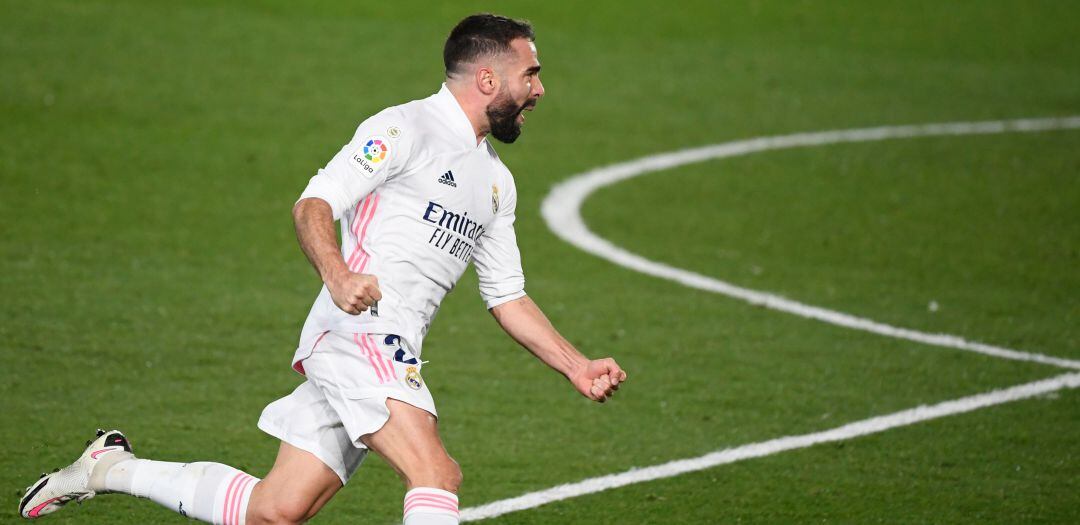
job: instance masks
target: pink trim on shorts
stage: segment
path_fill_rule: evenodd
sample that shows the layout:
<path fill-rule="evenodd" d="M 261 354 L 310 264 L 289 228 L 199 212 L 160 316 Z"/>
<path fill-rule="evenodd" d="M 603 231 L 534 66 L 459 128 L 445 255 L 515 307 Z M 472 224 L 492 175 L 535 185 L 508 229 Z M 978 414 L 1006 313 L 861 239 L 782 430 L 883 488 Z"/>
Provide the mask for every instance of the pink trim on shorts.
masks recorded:
<path fill-rule="evenodd" d="M 375 358 L 370 351 L 361 341 L 358 333 L 354 333 L 354 341 L 360 349 L 362 355 L 366 355 L 379 380 L 380 384 L 385 383 L 386 381 L 379 367 L 375 362 Z"/>
<path fill-rule="evenodd" d="M 303 358 L 292 365 L 295 370 L 302 375 L 306 375 L 306 373 L 303 364 Z M 314 352 L 317 346 L 330 331 L 329 330 L 323 332 L 317 339 L 312 346 L 311 350 L 309 353 L 309 355 Z"/>
<path fill-rule="evenodd" d="M 369 348 L 376 356 L 383 368 L 383 371 L 388 379 L 392 376 L 395 380 L 397 379 L 396 372 L 391 361 L 383 356 L 379 350 L 378 346 L 372 338 L 370 334 L 364 334 L 367 342 L 369 344 Z"/>

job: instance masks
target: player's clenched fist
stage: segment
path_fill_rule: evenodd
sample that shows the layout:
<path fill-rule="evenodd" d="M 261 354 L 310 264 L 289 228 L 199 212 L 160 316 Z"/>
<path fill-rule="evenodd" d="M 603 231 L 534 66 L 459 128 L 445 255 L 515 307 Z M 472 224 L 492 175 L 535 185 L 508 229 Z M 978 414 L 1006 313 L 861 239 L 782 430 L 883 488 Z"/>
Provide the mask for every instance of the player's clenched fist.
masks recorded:
<path fill-rule="evenodd" d="M 569 379 L 578 391 L 590 399 L 603 403 L 615 393 L 621 383 L 626 381 L 627 375 L 612 358 L 605 358 L 590 361 L 580 368 L 572 373 Z"/>
<path fill-rule="evenodd" d="M 327 283 L 333 301 L 342 310 L 350 314 L 357 315 L 366 310 L 382 298 L 377 279 L 374 275 L 347 272 L 340 278 Z"/>

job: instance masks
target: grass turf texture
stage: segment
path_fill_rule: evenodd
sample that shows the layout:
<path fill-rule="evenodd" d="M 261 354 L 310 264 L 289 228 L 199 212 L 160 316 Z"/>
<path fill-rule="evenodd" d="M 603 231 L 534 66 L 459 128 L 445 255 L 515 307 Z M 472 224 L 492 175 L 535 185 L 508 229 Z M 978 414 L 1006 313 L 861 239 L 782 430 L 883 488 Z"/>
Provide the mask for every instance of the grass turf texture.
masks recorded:
<path fill-rule="evenodd" d="M 612 405 L 594 407 L 500 334 L 480 305 L 470 273 L 448 299 L 424 349 L 445 441 L 466 472 L 461 502 L 467 506 L 571 481 L 784 435 L 815 431 L 874 415 L 1046 377 L 1056 370 L 871 336 L 770 312 L 619 269 L 556 241 L 538 217 L 537 204 L 554 181 L 597 165 L 679 148 L 759 135 L 840 127 L 1080 114 L 1080 54 L 1069 36 L 1077 11 L 1060 2 L 862 3 L 725 6 L 699 2 L 657 11 L 653 3 L 617 2 L 571 11 L 559 4 L 498 3 L 433 7 L 424 2 L 379 6 L 187 3 L 3 2 L 0 88 L 0 273 L 1 437 L 2 521 L 14 520 L 18 496 L 39 470 L 68 463 L 95 426 L 123 427 L 145 456 L 169 460 L 219 460 L 261 475 L 269 468 L 277 445 L 253 425 L 262 407 L 297 384 L 287 360 L 318 283 L 295 245 L 287 211 L 309 175 L 332 155 L 367 114 L 437 89 L 442 39 L 456 20 L 474 10 L 491 9 L 534 20 L 548 97 L 531 116 L 520 144 L 498 148 L 519 181 L 519 232 L 531 294 L 570 338 L 590 355 L 614 354 L 633 376 Z M 991 343 L 1077 358 L 1080 133 L 909 140 L 770 153 L 679 168 L 601 191 L 584 208 L 591 227 L 633 251 L 719 278 L 911 328 L 954 333 Z M 652 521 L 885 521 L 1076 522 L 1078 517 L 1077 392 L 1039 399 L 574 500 L 494 520 L 515 523 Z M 373 458 L 317 519 L 317 523 L 393 522 L 400 514 L 400 485 L 382 461 Z M 180 519 L 146 501 L 105 497 L 53 516 L 53 523 L 145 523 Z"/>

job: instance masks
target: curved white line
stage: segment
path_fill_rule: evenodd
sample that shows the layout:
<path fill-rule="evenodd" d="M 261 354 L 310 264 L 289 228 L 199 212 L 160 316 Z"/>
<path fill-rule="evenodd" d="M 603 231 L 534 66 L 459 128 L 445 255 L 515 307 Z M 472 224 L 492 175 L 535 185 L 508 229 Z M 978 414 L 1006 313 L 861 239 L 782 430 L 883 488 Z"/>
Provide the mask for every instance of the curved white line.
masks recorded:
<path fill-rule="evenodd" d="M 579 213 L 586 198 L 598 189 L 641 175 L 697 162 L 745 155 L 764 151 L 844 143 L 877 141 L 904 138 L 951 135 L 992 134 L 1012 132 L 1032 132 L 1080 128 L 1080 115 L 1074 117 L 896 126 L 804 133 L 742 140 L 654 155 L 595 169 L 569 178 L 552 189 L 542 203 L 541 212 L 550 230 L 567 242 L 587 252 L 624 267 L 657 277 L 674 281 L 686 286 L 729 296 L 756 305 L 844 327 L 935 346 L 953 348 L 1001 358 L 1045 364 L 1071 369 L 1080 369 L 1080 361 L 1021 351 L 967 340 L 953 335 L 928 333 L 889 325 L 868 319 L 791 300 L 775 294 L 750 289 L 644 258 L 617 246 L 590 231 Z"/>
<path fill-rule="evenodd" d="M 553 188 L 542 204 L 542 213 L 550 229 L 571 244 L 619 265 L 696 288 L 723 294 L 754 304 L 838 325 L 937 346 L 955 348 L 1003 358 L 1037 362 L 1068 368 L 1080 368 L 1080 362 L 966 341 L 959 337 L 942 334 L 930 334 L 891 326 L 732 285 L 721 281 L 645 259 L 616 246 L 589 231 L 579 213 L 584 200 L 596 189 L 633 177 L 686 164 L 774 149 L 924 136 L 1026 132 L 1080 128 L 1080 117 L 886 127 L 800 134 L 745 140 L 664 154 L 600 168 L 571 178 Z M 587 494 L 714 467 L 720 465 L 834 441 L 840 441 L 934 419 L 1046 394 L 1063 389 L 1080 388 L 1080 374 L 1070 373 L 1052 378 L 849 423 L 829 430 L 796 436 L 788 436 L 716 451 L 700 456 L 588 479 L 464 509 L 460 513 L 461 522 L 481 520 Z"/>
<path fill-rule="evenodd" d="M 1048 394 L 1059 390 L 1080 388 L 1080 373 L 1073 372 L 1012 387 L 929 405 L 923 405 L 910 409 L 849 423 L 832 429 L 800 435 L 787 436 L 715 451 L 698 457 L 676 460 L 661 464 L 588 479 L 464 509 L 460 513 L 460 522 L 482 520 L 555 502 L 633 484 L 671 477 L 740 461 L 808 447 L 823 443 L 847 440 L 921 422 Z"/>

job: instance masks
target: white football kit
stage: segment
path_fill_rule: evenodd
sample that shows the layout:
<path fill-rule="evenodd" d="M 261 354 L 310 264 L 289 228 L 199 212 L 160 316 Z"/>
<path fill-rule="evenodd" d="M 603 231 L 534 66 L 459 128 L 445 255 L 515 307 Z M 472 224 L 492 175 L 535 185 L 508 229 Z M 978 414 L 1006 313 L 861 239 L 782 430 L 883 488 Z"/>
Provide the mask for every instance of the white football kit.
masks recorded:
<path fill-rule="evenodd" d="M 326 200 L 342 227 L 342 254 L 351 272 L 375 275 L 383 298 L 361 315 L 350 315 L 336 306 L 324 285 L 305 322 L 292 366 L 309 379 L 291 394 L 270 404 L 261 416 L 258 427 L 280 439 L 316 455 L 346 482 L 367 453 L 359 437 L 380 429 L 389 416 L 386 398 L 399 399 L 436 414 L 432 398 L 419 372 L 423 340 L 444 296 L 452 289 L 471 261 L 475 262 L 481 296 L 488 308 L 525 296 L 524 278 L 514 229 L 516 190 L 512 176 L 485 138 L 478 145 L 472 125 L 446 85 L 430 97 L 383 110 L 362 123 L 351 140 L 310 181 L 301 197 Z"/>
<path fill-rule="evenodd" d="M 347 314 L 336 306 L 324 285 L 305 323 L 295 361 L 302 360 L 310 349 L 303 345 L 327 330 L 400 334 L 418 352 L 443 297 L 453 288 L 471 260 L 475 260 L 482 296 L 488 308 L 524 296 L 524 279 L 513 226 L 517 195 L 513 178 L 486 139 L 478 144 L 471 124 L 446 85 L 432 97 L 383 110 L 360 125 L 353 139 L 310 182 L 300 198 L 317 197 L 330 203 L 335 218 L 341 222 L 343 255 L 352 271 L 377 276 L 382 297 L 377 306 L 358 316 Z"/>

